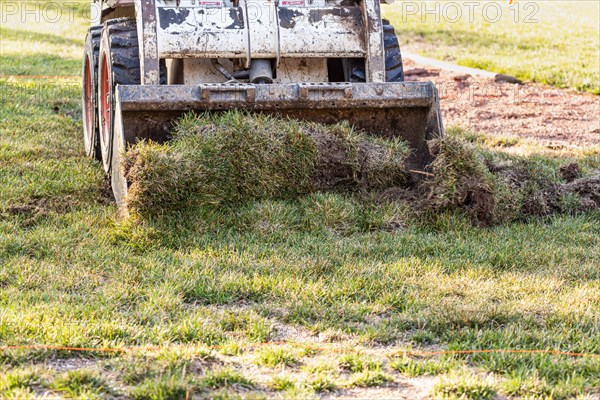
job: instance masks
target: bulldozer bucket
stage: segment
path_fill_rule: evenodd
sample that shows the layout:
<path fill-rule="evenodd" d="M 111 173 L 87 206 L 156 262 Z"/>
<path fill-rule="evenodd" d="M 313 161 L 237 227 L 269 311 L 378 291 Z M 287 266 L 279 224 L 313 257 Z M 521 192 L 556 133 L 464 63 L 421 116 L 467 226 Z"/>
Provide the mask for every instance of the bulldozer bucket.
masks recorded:
<path fill-rule="evenodd" d="M 422 169 L 430 162 L 431 158 L 426 141 L 444 135 L 437 91 L 432 82 L 399 82 L 395 83 L 309 83 L 287 84 L 248 84 L 234 83 L 187 85 L 134 85 L 116 86 L 115 122 L 111 172 L 113 189 L 118 205 L 122 208 L 127 191 L 127 183 L 122 171 L 122 155 L 128 146 L 144 139 L 160 142 L 167 141 L 175 120 L 188 111 L 221 111 L 235 109 L 244 109 L 298 119 L 323 123 L 335 123 L 345 120 L 368 134 L 383 137 L 401 137 L 407 141 L 413 150 L 408 162 L 411 168 Z"/>

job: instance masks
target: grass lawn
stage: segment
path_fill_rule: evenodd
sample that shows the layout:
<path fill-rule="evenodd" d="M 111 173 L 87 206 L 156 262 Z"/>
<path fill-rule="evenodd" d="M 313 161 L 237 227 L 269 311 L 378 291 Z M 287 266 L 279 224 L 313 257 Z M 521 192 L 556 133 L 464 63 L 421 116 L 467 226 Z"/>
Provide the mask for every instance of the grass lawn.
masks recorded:
<path fill-rule="evenodd" d="M 194 393 L 199 398 L 312 398 L 334 390 L 388 386 L 403 382 L 430 382 L 424 376 L 437 377 L 430 390 L 436 397 L 493 398 L 496 394 L 549 398 L 586 397 L 600 388 L 600 358 L 546 355 L 494 354 L 419 357 L 407 354 L 406 350 L 517 349 L 556 350 L 599 355 L 600 349 L 600 213 L 562 216 L 489 228 L 474 227 L 466 216 L 456 213 L 443 214 L 430 221 L 412 219 L 396 206 L 371 207 L 350 196 L 317 193 L 294 201 L 265 201 L 158 222 L 122 221 L 110 199 L 99 164 L 82 157 L 79 82 L 66 80 L 30 80 L 0 78 L 0 345 L 32 345 L 135 348 L 125 353 L 108 354 L 92 351 L 77 354 L 60 350 L 0 350 L 0 398 L 26 398 L 47 394 L 75 398 L 181 399 Z M 77 74 L 85 24 L 79 20 L 68 29 L 32 24 L 2 26 L 11 32 L 7 41 L 2 30 L 2 72 L 40 75 Z M 597 153 L 560 158 L 545 156 L 539 161 L 553 166 L 578 159 L 587 169 L 600 168 Z M 285 340 L 287 344 L 260 344 Z"/>
<path fill-rule="evenodd" d="M 385 13 L 395 27 L 401 44 L 405 50 L 467 66 L 513 75 L 523 80 L 531 81 L 600 94 L 600 3 L 593 1 L 514 1 L 512 5 L 507 1 L 481 2 L 451 1 L 419 2 L 401 1 L 383 8 Z M 436 10 L 436 3 L 439 12 L 425 13 Z"/>

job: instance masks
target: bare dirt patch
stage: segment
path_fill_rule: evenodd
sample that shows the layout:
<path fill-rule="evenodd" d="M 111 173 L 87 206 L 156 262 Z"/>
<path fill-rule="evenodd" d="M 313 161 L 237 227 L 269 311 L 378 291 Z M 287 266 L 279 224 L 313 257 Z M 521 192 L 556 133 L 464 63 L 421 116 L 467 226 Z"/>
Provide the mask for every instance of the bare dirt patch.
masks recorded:
<path fill-rule="evenodd" d="M 89 368 L 96 368 L 98 365 L 98 360 L 74 357 L 75 358 L 57 359 L 49 360 L 43 364 L 46 368 L 50 369 L 56 372 L 65 372 L 72 371 Z"/>
<path fill-rule="evenodd" d="M 387 399 L 408 400 L 431 399 L 431 394 L 435 385 L 439 381 L 439 377 L 418 377 L 420 378 L 401 379 L 386 387 L 374 388 L 355 388 L 344 390 L 321 397 L 323 399 L 331 400 L 354 399 Z"/>
<path fill-rule="evenodd" d="M 584 146 L 600 144 L 600 96 L 559 89 L 533 83 L 517 84 L 505 82 L 498 82 L 493 78 L 463 74 L 416 63 L 405 58 L 406 81 L 433 81 L 439 89 L 444 123 L 446 127 L 456 125 L 494 136 L 532 138 L 547 146 Z"/>
<path fill-rule="evenodd" d="M 75 195 L 64 195 L 63 196 L 47 197 L 36 197 L 24 203 L 8 207 L 4 209 L 0 209 L 0 219 L 9 217 L 10 216 L 20 216 L 25 218 L 22 226 L 32 226 L 40 219 L 53 213 L 62 214 L 66 213 L 75 208 L 79 201 Z"/>

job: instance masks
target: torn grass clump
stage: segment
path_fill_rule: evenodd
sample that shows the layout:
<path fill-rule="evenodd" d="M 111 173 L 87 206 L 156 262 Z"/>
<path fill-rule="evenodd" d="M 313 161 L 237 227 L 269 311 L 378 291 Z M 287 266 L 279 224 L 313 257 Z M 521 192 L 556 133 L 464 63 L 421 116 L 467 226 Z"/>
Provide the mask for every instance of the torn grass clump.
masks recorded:
<path fill-rule="evenodd" d="M 418 211 L 443 211 L 464 210 L 477 224 L 490 225 L 525 220 L 532 217 L 544 217 L 556 214 L 571 214 L 592 211 L 600 208 L 600 171 L 592 171 L 583 177 L 579 166 L 573 163 L 561 168 L 549 161 L 538 157 L 527 158 L 513 157 L 487 152 L 454 136 L 434 140 L 429 143 L 434 160 L 429 167 L 431 174 L 416 191 L 426 200 L 418 206 Z M 414 190 L 408 193 L 414 199 Z M 405 190 L 403 195 L 408 198 Z"/>
<path fill-rule="evenodd" d="M 143 214 L 159 214 L 170 211 L 215 205 L 230 205 L 258 199 L 289 199 L 317 191 L 341 190 L 362 191 L 403 184 L 406 180 L 405 161 L 409 153 L 408 146 L 400 140 L 385 140 L 373 138 L 354 131 L 347 122 L 329 126 L 237 111 L 215 114 L 188 114 L 179 121 L 173 133 L 173 138 L 167 145 L 144 141 L 128 151 L 125 157 L 125 173 L 130 186 L 127 200 L 129 210 Z"/>
<path fill-rule="evenodd" d="M 465 209 L 478 221 L 485 224 L 491 224 L 496 204 L 496 179 L 485 166 L 483 158 L 477 153 L 476 149 L 453 137 L 449 137 L 442 139 L 434 140 L 429 143 L 431 153 L 434 159 L 430 166 L 432 177 L 423 183 L 427 196 L 426 207 L 436 211 L 442 211 L 458 209 Z"/>
<path fill-rule="evenodd" d="M 555 214 L 575 214 L 594 210 L 600 208 L 600 171 L 591 171 L 585 175 L 581 174 L 580 168 L 577 163 L 571 163 L 566 166 L 570 170 L 576 170 L 577 175 L 572 174 L 564 175 L 565 167 L 557 167 L 549 164 L 541 159 L 534 158 L 530 159 L 519 158 L 511 160 L 487 160 L 490 171 L 495 175 L 497 182 L 497 203 L 495 220 L 499 223 L 525 219 L 532 217 L 543 217 Z"/>
<path fill-rule="evenodd" d="M 478 225 L 492 225 L 561 213 L 569 214 L 600 209 L 600 173 L 585 173 L 575 164 L 562 168 L 554 161 L 538 157 L 522 158 L 486 150 L 455 136 L 434 140 L 429 143 L 433 161 L 428 167 L 421 182 L 409 181 L 405 167 L 409 151 L 406 142 L 367 136 L 355 131 L 346 123 L 327 125 L 297 121 L 238 111 L 216 114 L 188 114 L 181 119 L 174 130 L 172 141 L 166 144 L 142 142 L 128 151 L 125 158 L 125 171 L 129 183 L 128 206 L 130 213 L 149 216 L 191 210 L 196 214 L 218 210 L 214 206 L 240 205 L 250 201 L 292 199 L 314 193 L 322 194 L 327 201 L 317 207 L 314 213 L 309 207 L 303 218 L 312 227 L 317 220 L 344 232 L 362 231 L 396 226 L 387 222 L 404 220 L 379 211 L 383 202 L 398 203 L 413 213 L 417 221 L 429 215 L 435 219 L 447 212 L 465 213 Z M 340 192 L 350 195 L 356 211 L 349 207 Z M 379 221 L 374 225 L 374 216 L 386 216 Z"/>

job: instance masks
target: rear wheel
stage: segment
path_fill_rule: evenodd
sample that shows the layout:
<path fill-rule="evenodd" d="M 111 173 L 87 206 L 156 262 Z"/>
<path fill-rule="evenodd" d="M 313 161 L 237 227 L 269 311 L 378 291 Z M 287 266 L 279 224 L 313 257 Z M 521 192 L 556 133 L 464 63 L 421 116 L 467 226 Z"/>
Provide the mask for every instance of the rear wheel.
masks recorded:
<path fill-rule="evenodd" d="M 112 142 L 115 128 L 115 91 L 116 85 L 140 85 L 140 68 L 137 32 L 135 20 L 127 19 L 117 19 L 104 24 L 101 37 L 98 75 L 99 79 L 98 99 L 99 138 L 103 167 L 106 172 L 110 174 L 113 154 L 113 146 Z"/>
<path fill-rule="evenodd" d="M 402 58 L 399 43 L 393 26 L 387 20 L 383 20 L 384 43 L 385 51 L 386 82 L 404 82 L 404 75 Z"/>
<path fill-rule="evenodd" d="M 399 43 L 393 27 L 388 20 L 382 20 L 383 24 L 384 49 L 385 57 L 386 82 L 404 82 L 404 75 L 402 59 Z M 366 82 L 365 64 L 363 60 L 352 59 L 348 61 L 349 74 L 351 82 Z"/>
<path fill-rule="evenodd" d="M 83 137 L 86 156 L 100 160 L 101 158 L 98 136 L 97 101 L 98 61 L 99 54 L 100 38 L 102 29 L 101 25 L 91 27 L 88 31 L 85 42 L 82 72 L 83 79 L 82 86 L 82 107 Z"/>

